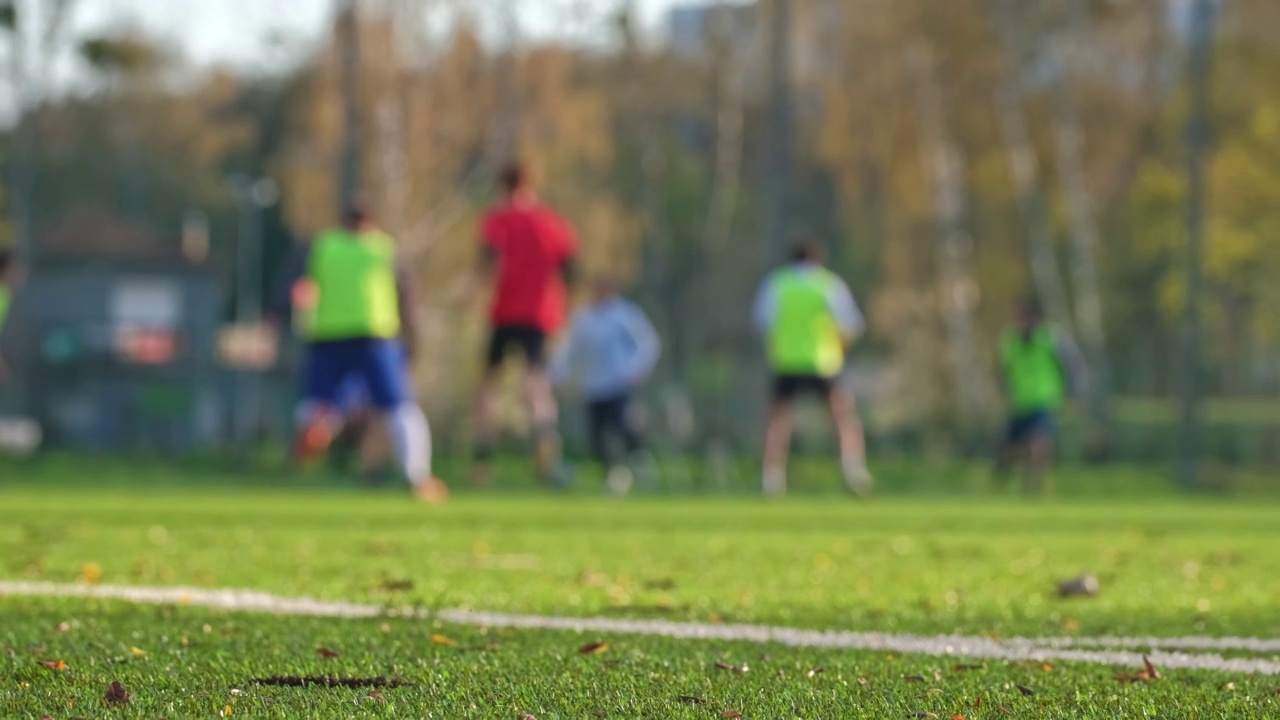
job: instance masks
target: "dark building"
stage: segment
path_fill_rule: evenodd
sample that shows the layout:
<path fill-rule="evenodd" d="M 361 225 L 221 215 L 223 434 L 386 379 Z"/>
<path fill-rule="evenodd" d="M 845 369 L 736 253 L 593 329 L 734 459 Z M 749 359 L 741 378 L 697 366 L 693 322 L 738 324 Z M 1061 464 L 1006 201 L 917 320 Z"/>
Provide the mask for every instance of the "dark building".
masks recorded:
<path fill-rule="evenodd" d="M 220 391 L 217 343 L 224 304 L 223 283 L 205 258 L 187 258 L 177 237 L 170 240 L 146 227 L 99 212 L 87 211 L 71 215 L 43 235 L 14 312 L 22 340 L 19 360 L 22 403 L 27 414 L 42 423 L 47 444 L 70 449 L 113 452 L 132 451 L 184 454 L 219 444 L 226 410 Z"/>

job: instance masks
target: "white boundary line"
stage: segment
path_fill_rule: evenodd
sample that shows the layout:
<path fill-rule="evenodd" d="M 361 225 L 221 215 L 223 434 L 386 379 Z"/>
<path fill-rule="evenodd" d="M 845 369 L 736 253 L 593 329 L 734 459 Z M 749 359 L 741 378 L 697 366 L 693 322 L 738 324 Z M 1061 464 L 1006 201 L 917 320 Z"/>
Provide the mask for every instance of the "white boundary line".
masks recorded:
<path fill-rule="evenodd" d="M 448 623 L 477 626 L 656 636 L 684 639 L 777 643 L 797 647 L 852 649 L 996 660 L 1065 661 L 1140 667 L 1145 653 L 1157 667 L 1280 675 L 1280 658 L 1224 658 L 1216 653 L 1188 653 L 1184 650 L 1238 650 L 1259 653 L 1280 652 L 1280 640 L 1196 637 L 1172 638 L 1015 638 L 998 640 L 984 637 L 819 631 L 754 625 L 720 624 L 603 618 L 582 618 L 503 614 L 463 610 L 424 611 L 420 610 L 391 610 L 375 605 L 283 597 L 250 590 L 217 590 L 181 587 L 145 587 L 0 581 L 0 596 L 76 597 L 121 600 L 135 603 L 188 605 L 236 611 L 338 618 L 368 618 L 391 614 L 437 618 Z M 1088 651 L 1079 647 L 1111 648 Z"/>

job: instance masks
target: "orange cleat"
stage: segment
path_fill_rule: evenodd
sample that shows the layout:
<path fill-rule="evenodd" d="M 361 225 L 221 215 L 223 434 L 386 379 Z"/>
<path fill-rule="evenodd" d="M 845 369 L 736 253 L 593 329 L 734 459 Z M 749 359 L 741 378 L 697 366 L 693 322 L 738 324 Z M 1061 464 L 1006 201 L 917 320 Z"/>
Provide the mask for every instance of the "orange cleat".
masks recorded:
<path fill-rule="evenodd" d="M 428 480 L 415 483 L 412 486 L 413 492 L 418 499 L 429 504 L 439 504 L 444 502 L 448 499 L 449 491 L 448 486 L 438 478 L 433 477 Z"/>
<path fill-rule="evenodd" d="M 328 423 L 317 419 L 301 429 L 295 440 L 294 451 L 297 458 L 304 462 L 315 458 L 326 452 L 334 439 L 334 435 Z"/>

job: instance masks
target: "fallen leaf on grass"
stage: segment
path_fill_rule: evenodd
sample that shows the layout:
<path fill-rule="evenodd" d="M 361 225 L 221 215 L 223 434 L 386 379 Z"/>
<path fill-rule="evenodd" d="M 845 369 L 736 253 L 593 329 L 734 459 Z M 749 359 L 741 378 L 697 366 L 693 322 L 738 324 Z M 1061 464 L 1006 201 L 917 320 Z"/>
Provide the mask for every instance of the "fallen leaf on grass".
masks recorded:
<path fill-rule="evenodd" d="M 223 708 L 220 712 L 220 717 L 231 717 L 233 714 L 233 706 L 228 705 Z"/>
<path fill-rule="evenodd" d="M 430 637 L 433 644 L 440 645 L 456 646 L 459 644 L 452 639 L 442 634 L 434 634 Z"/>
<path fill-rule="evenodd" d="M 146 652 L 137 647 L 130 647 L 130 653 L 135 657 L 141 657 L 146 656 Z"/>
<path fill-rule="evenodd" d="M 903 675 L 902 679 L 907 682 L 925 682 L 925 677 L 921 675 Z"/>
<path fill-rule="evenodd" d="M 1235 682 L 1229 682 L 1222 686 L 1222 689 L 1234 691 L 1236 688 Z"/>
<path fill-rule="evenodd" d="M 696 696 L 681 695 L 677 697 L 677 701 L 682 703 L 703 706 L 708 702 L 704 699 Z"/>
<path fill-rule="evenodd" d="M 105 702 L 116 705 L 125 704 L 130 702 L 131 694 L 119 681 L 113 681 L 104 697 Z"/>
<path fill-rule="evenodd" d="M 517 720 L 537 720 L 536 716 L 526 713 L 521 713 L 517 718 Z"/>
<path fill-rule="evenodd" d="M 719 670 L 742 674 L 749 672 L 749 668 L 747 665 L 737 666 L 720 662 L 715 663 L 715 668 Z"/>
<path fill-rule="evenodd" d="M 1151 662 L 1146 655 L 1143 656 L 1144 670 L 1154 679 L 1159 679 L 1161 676 L 1156 667 Z"/>
<path fill-rule="evenodd" d="M 937 695 L 942 694 L 944 691 L 940 688 L 931 688 L 925 692 L 922 697 L 926 698 Z"/>
<path fill-rule="evenodd" d="M 1018 690 L 1025 696 L 1032 696 L 1036 694 L 1036 691 L 1029 687 L 1022 685 L 1017 685 Z"/>
<path fill-rule="evenodd" d="M 966 720 L 964 716 L 959 714 L 954 714 L 951 716 L 951 720 Z"/>
<path fill-rule="evenodd" d="M 375 690 L 369 692 L 367 697 L 377 702 L 381 703 L 385 703 L 385 698 L 379 693 Z"/>
<path fill-rule="evenodd" d="M 1046 662 L 1042 662 L 1039 666 L 1039 669 L 1043 672 L 1051 672 L 1054 670 L 1054 666 L 1050 663 Z"/>
<path fill-rule="evenodd" d="M 727 710 L 722 713 L 721 717 L 728 720 L 739 719 L 743 717 L 742 713 L 737 711 Z"/>
<path fill-rule="evenodd" d="M 64 634 L 69 632 L 72 628 L 71 623 L 63 621 L 59 624 L 56 629 L 58 633 Z"/>
<path fill-rule="evenodd" d="M 1058 585 L 1058 595 L 1063 598 L 1082 597 L 1092 597 L 1097 595 L 1100 589 L 1100 584 L 1096 576 L 1090 573 L 1085 573 L 1078 577 L 1061 581 Z"/>
<path fill-rule="evenodd" d="M 1134 673 L 1120 673 L 1115 676 L 1115 679 L 1120 682 L 1141 682 L 1159 679 L 1161 676 L 1157 668 L 1152 664 L 1145 654 L 1143 657 L 1144 668 Z"/>
<path fill-rule="evenodd" d="M 604 642 L 594 642 L 583 646 L 577 651 L 581 654 L 594 654 L 606 651 L 609 647 L 608 643 Z"/>
<path fill-rule="evenodd" d="M 983 697 L 980 695 L 975 698 L 971 708 L 977 709 L 982 707 L 983 703 Z"/>
<path fill-rule="evenodd" d="M 68 668 L 68 664 L 64 660 L 58 659 L 60 660 L 44 660 L 38 663 L 47 669 L 60 672 L 64 671 Z"/>
<path fill-rule="evenodd" d="M 938 718 L 937 714 L 930 712 L 915 712 L 913 713 L 908 713 L 905 717 L 912 718 Z"/>
<path fill-rule="evenodd" d="M 813 668 L 808 671 L 807 675 L 810 679 L 814 677 L 825 672 L 825 668 L 820 666 L 820 667 Z"/>
<path fill-rule="evenodd" d="M 319 647 L 316 651 L 319 656 L 326 659 L 334 659 L 340 657 L 340 653 L 324 647 Z"/>
<path fill-rule="evenodd" d="M 864 677 L 859 677 L 856 681 L 858 684 L 864 686 L 868 684 L 868 680 Z"/>
<path fill-rule="evenodd" d="M 414 584 L 412 580 L 406 579 L 401 579 L 385 578 L 379 584 L 379 589 L 385 592 L 406 592 L 414 589 Z"/>
<path fill-rule="evenodd" d="M 987 667 L 985 663 L 970 664 L 958 663 L 952 666 L 953 671 L 968 671 L 985 670 Z"/>
<path fill-rule="evenodd" d="M 80 583 L 87 584 L 95 584 L 101 580 L 103 572 L 100 566 L 95 563 L 87 563 L 82 566 L 81 571 L 77 578 Z"/>

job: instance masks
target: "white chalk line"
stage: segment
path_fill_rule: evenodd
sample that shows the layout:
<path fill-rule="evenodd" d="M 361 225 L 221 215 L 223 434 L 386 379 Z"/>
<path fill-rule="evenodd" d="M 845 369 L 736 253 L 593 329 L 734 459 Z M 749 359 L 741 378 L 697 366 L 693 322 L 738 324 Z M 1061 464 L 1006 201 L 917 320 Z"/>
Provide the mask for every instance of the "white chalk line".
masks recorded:
<path fill-rule="evenodd" d="M 739 624 L 722 624 L 605 618 L 581 618 L 507 614 L 454 609 L 427 611 L 419 609 L 390 610 L 378 605 L 283 597 L 250 590 L 72 584 L 0 581 L 0 596 L 74 597 L 119 600 L 136 603 L 186 605 L 234 611 L 335 618 L 367 618 L 391 615 L 437 618 L 447 623 L 474 626 L 658 636 L 679 639 L 775 643 L 797 647 L 864 650 L 963 658 L 1020 661 L 1060 660 L 1109 665 L 1141 666 L 1143 655 L 1163 668 L 1211 670 L 1280 675 L 1280 659 L 1224 657 L 1214 652 L 1184 652 L 1188 650 L 1230 650 L 1263 653 L 1280 652 L 1280 639 L 1191 637 L 1163 638 L 1150 637 L 1030 638 L 993 639 L 984 637 L 811 630 Z"/>

